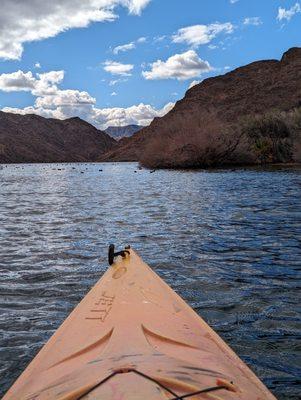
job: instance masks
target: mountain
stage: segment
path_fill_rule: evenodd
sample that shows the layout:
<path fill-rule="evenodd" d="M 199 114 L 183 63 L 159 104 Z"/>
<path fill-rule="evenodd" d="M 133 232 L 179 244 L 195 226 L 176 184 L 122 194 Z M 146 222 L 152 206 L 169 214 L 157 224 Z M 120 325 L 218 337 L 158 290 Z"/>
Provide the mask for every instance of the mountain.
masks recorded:
<path fill-rule="evenodd" d="M 41 162 L 75 162 L 96 161 L 101 154 L 111 149 L 116 145 L 116 141 L 107 134 L 97 129 L 88 123 L 77 117 L 64 120 L 50 119 L 33 114 L 27 115 L 0 112 L 0 163 L 18 163 Z"/>
<path fill-rule="evenodd" d="M 131 136 L 138 131 L 143 128 L 143 126 L 137 125 L 127 125 L 125 126 L 111 126 L 106 129 L 105 132 L 115 139 L 118 140 L 124 137 L 129 137 Z"/>
<path fill-rule="evenodd" d="M 257 164 L 264 160 L 268 162 L 301 160 L 300 132 L 301 128 L 301 112 L 295 109 L 301 106 L 301 48 L 292 48 L 286 52 L 280 60 L 271 60 L 257 61 L 220 76 L 209 78 L 188 90 L 182 100 L 178 101 L 173 109 L 163 117 L 154 119 L 152 123 L 129 138 L 125 138 L 114 148 L 102 156 L 101 160 L 120 161 L 138 160 L 144 165 L 152 168 L 161 167 L 176 168 L 205 167 L 241 164 Z"/>

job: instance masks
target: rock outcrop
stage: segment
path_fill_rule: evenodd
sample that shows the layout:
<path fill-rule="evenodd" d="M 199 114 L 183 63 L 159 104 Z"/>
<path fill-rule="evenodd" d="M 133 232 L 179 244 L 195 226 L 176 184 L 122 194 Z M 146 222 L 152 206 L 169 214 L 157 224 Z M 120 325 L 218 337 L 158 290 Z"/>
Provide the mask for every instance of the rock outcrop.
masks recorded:
<path fill-rule="evenodd" d="M 175 107 L 163 117 L 154 119 L 150 126 L 144 128 L 129 138 L 122 139 L 117 147 L 105 154 L 101 159 L 108 161 L 127 161 L 138 160 L 143 164 L 150 167 L 199 167 L 216 166 L 230 164 L 253 164 L 259 162 L 256 152 L 252 150 L 252 146 L 242 131 L 243 121 L 249 118 L 255 118 L 269 112 L 287 112 L 301 106 L 301 48 L 292 48 L 286 52 L 280 60 L 257 61 L 232 71 L 224 75 L 206 79 L 201 83 L 188 90 L 184 98 L 176 103 Z"/>
<path fill-rule="evenodd" d="M 0 110 L 0 163 L 7 163 L 51 162 L 75 162 L 96 161 L 102 153 L 109 151 L 116 145 L 116 141 L 107 134 L 97 129 L 93 126 L 77 117 L 64 120 L 50 119 L 35 115 L 23 115 L 1 112 Z"/>

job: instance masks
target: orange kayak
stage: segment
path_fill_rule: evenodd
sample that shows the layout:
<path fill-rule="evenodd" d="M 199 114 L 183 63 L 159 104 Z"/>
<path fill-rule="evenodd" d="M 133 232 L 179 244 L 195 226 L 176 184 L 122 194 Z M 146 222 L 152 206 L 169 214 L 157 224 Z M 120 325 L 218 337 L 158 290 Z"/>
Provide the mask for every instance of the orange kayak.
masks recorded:
<path fill-rule="evenodd" d="M 121 256 L 117 256 L 113 264 L 68 317 L 6 394 L 3 400 L 127 400 L 194 399 L 263 400 L 275 398 L 255 375 L 207 324 L 162 280 L 149 268 L 133 250 L 129 249 Z"/>

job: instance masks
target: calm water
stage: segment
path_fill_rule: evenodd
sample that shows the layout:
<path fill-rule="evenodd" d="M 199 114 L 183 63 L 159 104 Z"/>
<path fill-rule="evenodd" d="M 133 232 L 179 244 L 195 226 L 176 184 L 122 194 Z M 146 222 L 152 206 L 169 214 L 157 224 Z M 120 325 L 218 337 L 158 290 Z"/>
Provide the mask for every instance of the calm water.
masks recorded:
<path fill-rule="evenodd" d="M 234 349 L 252 368 L 279 399 L 298 399 L 301 393 L 301 313 L 301 170 L 256 171 L 252 170 L 205 172 L 146 171 L 137 169 L 136 164 L 48 165 L 5 166 L 0 171 L 0 389 L 3 394 L 59 325 L 105 270 L 107 245 L 112 242 L 120 245 L 131 244 L 144 258 Z"/>

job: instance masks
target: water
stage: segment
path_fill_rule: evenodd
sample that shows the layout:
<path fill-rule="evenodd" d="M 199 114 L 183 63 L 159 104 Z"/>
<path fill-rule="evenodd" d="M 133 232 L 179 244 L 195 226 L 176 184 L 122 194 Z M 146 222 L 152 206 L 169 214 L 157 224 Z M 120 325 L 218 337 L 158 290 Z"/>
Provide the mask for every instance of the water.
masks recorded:
<path fill-rule="evenodd" d="M 207 172 L 159 171 L 153 173 L 139 169 L 135 163 L 124 164 L 64 165 L 9 165 L 0 170 L 0 387 L 0 394 L 5 392 L 49 337 L 105 270 L 107 245 L 112 242 L 120 245 L 131 244 L 143 257 L 234 349 L 251 367 L 279 399 L 298 399 L 301 393 L 301 320 L 300 316 L 301 290 L 301 170 L 246 170 Z"/>

